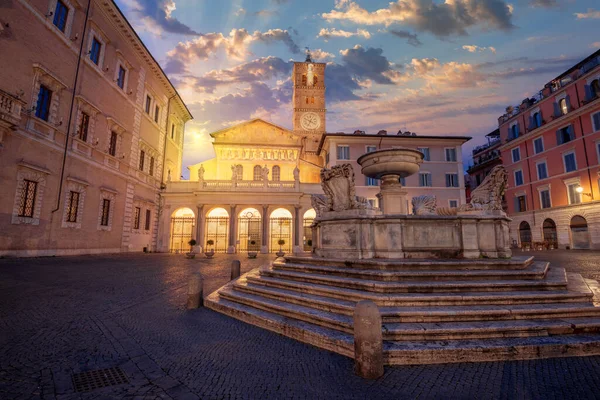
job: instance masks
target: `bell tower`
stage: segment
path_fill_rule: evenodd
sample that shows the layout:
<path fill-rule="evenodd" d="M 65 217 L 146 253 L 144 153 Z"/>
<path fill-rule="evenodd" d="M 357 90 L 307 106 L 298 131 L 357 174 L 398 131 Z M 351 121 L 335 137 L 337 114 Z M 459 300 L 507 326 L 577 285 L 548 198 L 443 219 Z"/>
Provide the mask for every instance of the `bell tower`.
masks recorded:
<path fill-rule="evenodd" d="M 293 68 L 293 129 L 296 134 L 306 138 L 305 150 L 309 153 L 316 152 L 322 134 L 326 132 L 326 121 L 325 88 L 324 82 L 326 63 L 314 63 L 311 58 L 311 53 L 307 49 L 307 56 L 305 62 L 295 62 Z"/>

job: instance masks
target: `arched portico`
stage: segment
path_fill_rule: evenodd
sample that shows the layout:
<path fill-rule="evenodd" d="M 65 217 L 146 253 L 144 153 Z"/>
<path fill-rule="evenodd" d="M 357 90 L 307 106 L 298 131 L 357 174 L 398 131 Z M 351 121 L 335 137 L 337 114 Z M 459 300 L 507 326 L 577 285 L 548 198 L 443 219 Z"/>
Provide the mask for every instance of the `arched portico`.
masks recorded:
<path fill-rule="evenodd" d="M 176 210 L 171 214 L 170 230 L 169 251 L 171 252 L 178 253 L 186 251 L 189 251 L 190 247 L 188 243 L 194 236 L 195 220 L 195 213 L 189 208 L 184 207 Z"/>
<path fill-rule="evenodd" d="M 207 249 L 213 248 L 216 253 L 225 253 L 227 250 L 230 242 L 229 237 L 229 226 L 230 220 L 228 211 L 221 207 L 214 207 L 209 210 L 206 215 L 206 226 L 205 230 L 206 236 L 206 243 Z M 209 239 L 213 241 L 213 245 L 208 244 Z"/>
<path fill-rule="evenodd" d="M 303 232 L 302 230 L 303 235 L 302 239 L 303 243 L 303 250 L 306 252 L 312 252 L 312 225 L 316 216 L 315 210 L 311 208 L 304 213 L 303 218 Z"/>
<path fill-rule="evenodd" d="M 529 223 L 525 221 L 522 221 L 519 226 L 519 235 L 520 243 L 521 247 L 526 245 L 531 246 L 532 242 L 532 238 L 531 229 Z"/>
<path fill-rule="evenodd" d="M 262 244 L 262 217 L 260 212 L 255 208 L 246 208 L 238 214 L 238 243 L 237 248 L 238 252 L 249 251 L 260 251 Z"/>
<path fill-rule="evenodd" d="M 269 220 L 270 220 L 270 229 L 269 252 L 275 252 L 281 250 L 287 253 L 292 253 L 293 228 L 294 226 L 291 212 L 285 208 L 277 208 L 271 212 Z M 285 242 L 283 245 L 278 244 L 281 239 Z"/>
<path fill-rule="evenodd" d="M 571 242 L 571 247 L 574 249 L 590 249 L 590 238 L 587 221 L 584 217 L 579 215 L 576 215 L 571 218 L 570 224 Z"/>

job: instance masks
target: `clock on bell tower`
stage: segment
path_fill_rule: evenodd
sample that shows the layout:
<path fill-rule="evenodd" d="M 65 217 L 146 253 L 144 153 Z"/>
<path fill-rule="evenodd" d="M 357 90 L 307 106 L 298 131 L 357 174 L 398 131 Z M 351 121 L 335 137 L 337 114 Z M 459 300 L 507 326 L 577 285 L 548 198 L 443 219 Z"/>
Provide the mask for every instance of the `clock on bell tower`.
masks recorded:
<path fill-rule="evenodd" d="M 326 63 L 313 63 L 309 52 L 307 52 L 307 57 L 305 62 L 295 62 L 293 68 L 293 128 L 294 132 L 307 138 L 306 143 L 306 152 L 315 152 L 322 135 L 326 130 L 325 86 L 324 82 Z"/>

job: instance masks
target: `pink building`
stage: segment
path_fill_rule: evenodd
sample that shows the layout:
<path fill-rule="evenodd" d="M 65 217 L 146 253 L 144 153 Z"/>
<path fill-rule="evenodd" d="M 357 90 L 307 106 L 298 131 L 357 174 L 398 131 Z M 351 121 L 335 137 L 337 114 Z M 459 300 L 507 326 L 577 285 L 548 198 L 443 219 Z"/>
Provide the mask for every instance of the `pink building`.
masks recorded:
<path fill-rule="evenodd" d="M 514 243 L 524 246 L 537 243 L 565 248 L 600 248 L 600 52 L 599 50 L 546 84 L 536 97 L 523 100 L 519 107 L 507 107 L 507 113 L 499 118 L 500 137 L 502 141 L 501 156 L 509 174 L 509 187 L 506 194 L 509 214 L 512 219 L 511 234 Z"/>
<path fill-rule="evenodd" d="M 388 135 L 386 131 L 381 131 L 377 134 L 366 134 L 362 131 L 357 131 L 353 134 L 337 133 L 328 133 L 323 135 L 319 147 L 318 154 L 325 157 L 327 167 L 347 163 L 352 165 L 355 173 L 356 195 L 367 198 L 371 204 L 378 207 L 378 200 L 376 196 L 379 191 L 379 181 L 362 175 L 360 165 L 355 161 L 363 154 L 372 151 L 397 147 L 406 147 L 421 151 L 424 155 L 425 160 L 421 166 L 419 173 L 402 180 L 403 185 L 407 191 L 407 209 L 412 211 L 411 201 L 412 197 L 427 194 L 436 196 L 438 207 L 457 207 L 466 202 L 464 175 L 462 156 L 462 144 L 471 139 L 470 137 L 435 136 L 418 136 L 409 132 Z"/>

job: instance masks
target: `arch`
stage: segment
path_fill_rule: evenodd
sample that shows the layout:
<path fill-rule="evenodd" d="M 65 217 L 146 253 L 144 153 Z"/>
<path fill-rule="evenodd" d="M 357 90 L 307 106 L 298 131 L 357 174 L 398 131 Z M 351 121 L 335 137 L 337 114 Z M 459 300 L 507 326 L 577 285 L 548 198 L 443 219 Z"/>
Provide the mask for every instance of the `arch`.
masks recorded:
<path fill-rule="evenodd" d="M 561 110 L 562 115 L 564 115 L 568 113 L 568 107 L 567 103 L 566 98 L 562 98 L 559 102 L 560 112 Z"/>
<path fill-rule="evenodd" d="M 314 74 L 313 79 L 313 85 L 317 85 L 318 81 L 318 75 L 316 74 Z"/>
<path fill-rule="evenodd" d="M 237 164 L 235 167 L 235 171 L 237 180 L 243 180 L 243 167 L 241 164 Z"/>
<path fill-rule="evenodd" d="M 238 252 L 249 251 L 260 251 L 262 243 L 262 220 L 260 212 L 255 208 L 250 207 L 243 210 L 238 214 Z"/>
<path fill-rule="evenodd" d="M 316 211 L 312 208 L 306 211 L 303 216 L 303 249 L 308 252 L 312 251 L 313 244 L 312 233 L 312 225 L 316 216 Z"/>
<path fill-rule="evenodd" d="M 179 253 L 189 251 L 190 247 L 188 243 L 194 236 L 195 228 L 195 220 L 196 222 L 195 214 L 192 209 L 186 207 L 182 207 L 175 210 L 171 215 L 169 250 L 170 252 Z"/>
<path fill-rule="evenodd" d="M 590 239 L 587 221 L 582 215 L 576 215 L 571 218 L 570 223 L 571 240 L 573 249 L 590 249 Z"/>
<path fill-rule="evenodd" d="M 305 74 L 303 74 L 301 78 L 301 82 L 302 86 L 307 86 L 307 75 Z"/>
<path fill-rule="evenodd" d="M 255 165 L 253 169 L 253 179 L 254 181 L 258 181 L 262 180 L 262 167 L 259 165 Z"/>
<path fill-rule="evenodd" d="M 531 230 L 529 223 L 526 221 L 522 221 L 519 226 L 519 237 L 521 245 L 521 246 L 528 245 L 526 246 L 531 246 L 532 239 Z"/>
<path fill-rule="evenodd" d="M 206 249 L 214 249 L 215 252 L 224 253 L 227 251 L 229 234 L 229 213 L 223 207 L 215 207 L 208 211 L 206 215 L 206 227 L 205 225 L 206 245 Z M 209 240 L 213 241 L 212 245 L 207 244 Z"/>
<path fill-rule="evenodd" d="M 518 136 L 518 124 L 516 124 L 511 127 L 512 135 L 513 138 L 517 138 Z"/>
<path fill-rule="evenodd" d="M 542 126 L 542 122 L 541 113 L 538 111 L 534 113 L 533 118 L 535 124 L 534 127 L 540 127 Z"/>
<path fill-rule="evenodd" d="M 542 227 L 543 233 L 543 240 L 548 243 L 548 245 L 555 249 L 558 248 L 557 232 L 556 223 L 552 219 L 548 218 L 544 220 Z"/>
<path fill-rule="evenodd" d="M 277 208 L 271 212 L 269 220 L 270 220 L 270 238 L 269 243 L 271 252 L 276 252 L 280 250 L 287 253 L 291 253 L 292 245 L 293 219 L 290 211 L 284 208 Z M 284 240 L 284 244 L 280 245 L 279 241 Z"/>
<path fill-rule="evenodd" d="M 279 166 L 277 165 L 276 165 L 272 167 L 272 181 L 279 182 L 281 177 L 281 170 Z"/>

